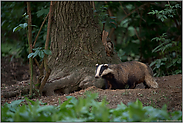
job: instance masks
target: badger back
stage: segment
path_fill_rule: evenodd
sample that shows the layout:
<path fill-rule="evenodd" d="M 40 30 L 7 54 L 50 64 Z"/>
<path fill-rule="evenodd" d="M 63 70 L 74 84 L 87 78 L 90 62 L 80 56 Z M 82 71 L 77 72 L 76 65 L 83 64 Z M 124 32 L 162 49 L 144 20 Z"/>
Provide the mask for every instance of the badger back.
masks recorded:
<path fill-rule="evenodd" d="M 96 64 L 95 78 L 98 78 L 108 74 L 112 72 L 113 71 L 109 68 L 109 64 L 100 64 L 102 65 Z"/>

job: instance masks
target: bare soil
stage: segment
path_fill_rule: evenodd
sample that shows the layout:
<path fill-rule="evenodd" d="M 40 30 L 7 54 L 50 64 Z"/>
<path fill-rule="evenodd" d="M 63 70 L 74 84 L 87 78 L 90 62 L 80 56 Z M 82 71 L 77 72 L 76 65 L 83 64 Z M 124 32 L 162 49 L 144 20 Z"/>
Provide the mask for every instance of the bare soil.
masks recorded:
<path fill-rule="evenodd" d="M 37 99 L 48 105 L 58 105 L 59 103 L 59 97 L 62 103 L 66 100 L 66 96 L 72 96 L 76 97 L 83 96 L 89 91 L 98 93 L 98 100 L 101 101 L 105 96 L 109 103 L 107 106 L 110 108 L 116 108 L 119 103 L 123 102 L 124 104 L 128 104 L 129 102 L 136 101 L 137 98 L 142 102 L 144 106 L 145 106 L 149 105 L 157 108 L 161 108 L 165 103 L 168 107 L 168 111 L 182 110 L 182 74 L 177 74 L 179 75 L 173 75 L 160 77 L 156 77 L 159 87 L 158 89 L 145 89 L 143 84 L 139 84 L 135 89 L 123 89 L 111 90 L 107 89 L 105 90 L 94 87 L 90 87 L 84 90 L 81 90 L 73 93 L 67 94 L 62 94 L 58 92 L 57 95 L 53 96 L 44 96 L 31 99 L 33 100 L 37 100 Z M 28 64 L 22 64 L 21 59 L 14 59 L 13 61 L 9 62 L 10 58 L 8 57 L 3 57 L 1 60 L 1 94 L 2 92 L 3 91 L 7 91 L 18 88 L 18 86 L 25 84 L 25 86 L 29 84 L 25 81 L 29 79 L 29 73 Z M 25 97 L 27 95 L 18 95 L 15 97 L 9 98 L 5 98 L 1 95 L 1 105 L 2 105 L 6 102 L 10 103 L 14 100 L 21 99 Z"/>

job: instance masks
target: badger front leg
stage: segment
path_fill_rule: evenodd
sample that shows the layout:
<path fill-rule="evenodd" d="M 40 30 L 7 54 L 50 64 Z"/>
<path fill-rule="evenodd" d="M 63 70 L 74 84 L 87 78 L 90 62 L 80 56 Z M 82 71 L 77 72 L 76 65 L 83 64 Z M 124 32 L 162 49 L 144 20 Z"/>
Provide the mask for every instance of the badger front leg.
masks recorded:
<path fill-rule="evenodd" d="M 112 87 L 112 83 L 111 85 L 109 80 L 105 80 L 105 89 L 111 89 Z"/>

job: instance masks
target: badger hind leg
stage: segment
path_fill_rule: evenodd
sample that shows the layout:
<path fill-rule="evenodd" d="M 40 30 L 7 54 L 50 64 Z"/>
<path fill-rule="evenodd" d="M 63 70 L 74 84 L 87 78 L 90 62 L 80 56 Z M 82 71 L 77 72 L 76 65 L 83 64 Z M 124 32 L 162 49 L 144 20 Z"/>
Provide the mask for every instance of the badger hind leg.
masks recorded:
<path fill-rule="evenodd" d="M 134 89 L 136 86 L 135 80 L 133 79 L 131 79 L 126 82 L 129 83 L 125 86 L 126 90 L 127 88 L 130 89 Z"/>
<path fill-rule="evenodd" d="M 145 81 L 143 83 L 145 86 L 145 88 L 158 88 L 158 84 L 154 78 L 150 75 L 146 75 L 145 77 Z"/>

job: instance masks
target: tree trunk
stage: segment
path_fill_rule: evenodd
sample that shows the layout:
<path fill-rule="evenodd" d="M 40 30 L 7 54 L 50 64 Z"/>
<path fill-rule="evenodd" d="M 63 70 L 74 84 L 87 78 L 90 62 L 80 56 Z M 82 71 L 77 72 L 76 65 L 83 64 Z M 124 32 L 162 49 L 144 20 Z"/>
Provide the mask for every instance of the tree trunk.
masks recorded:
<path fill-rule="evenodd" d="M 86 88 L 90 86 L 95 86 L 101 88 L 103 87 L 104 83 L 101 79 L 95 79 L 94 74 L 95 76 L 95 64 L 110 63 L 119 63 L 121 62 L 119 58 L 115 52 L 112 56 L 107 56 L 104 45 L 102 43 L 101 36 L 101 32 L 97 24 L 94 19 L 92 11 L 92 7 L 89 2 L 75 2 L 69 1 L 67 2 L 57 2 L 54 6 L 52 21 L 51 32 L 51 47 L 52 55 L 48 59 L 48 65 L 52 71 L 49 78 L 48 82 L 45 86 L 43 91 L 47 95 L 54 95 L 54 90 L 59 90 L 63 93 L 69 93 L 77 90 Z"/>

